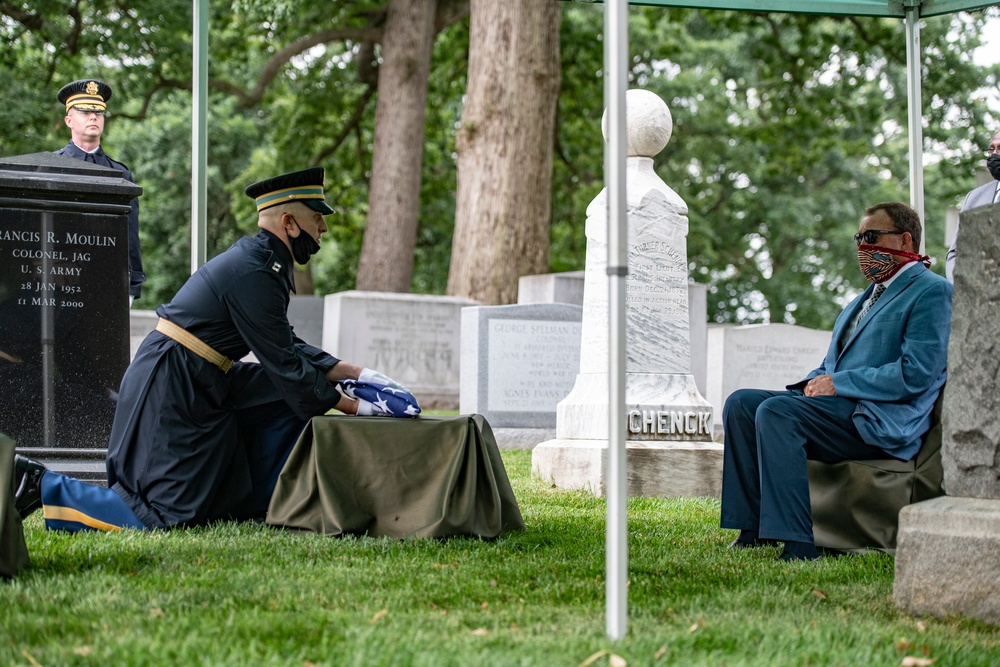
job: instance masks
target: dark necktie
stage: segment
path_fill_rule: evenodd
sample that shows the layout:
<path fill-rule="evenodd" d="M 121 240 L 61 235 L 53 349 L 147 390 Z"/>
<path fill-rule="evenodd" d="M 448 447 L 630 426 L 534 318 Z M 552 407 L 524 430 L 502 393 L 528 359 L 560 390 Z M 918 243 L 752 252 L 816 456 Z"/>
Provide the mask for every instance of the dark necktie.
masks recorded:
<path fill-rule="evenodd" d="M 86 153 L 85 156 L 85 161 L 87 162 L 96 164 L 96 162 L 95 157 L 93 153 Z"/>
<path fill-rule="evenodd" d="M 860 323 L 876 302 L 885 290 L 885 286 L 881 284 L 876 284 L 873 295 L 868 303 L 859 316 L 858 321 Z"/>
<path fill-rule="evenodd" d="M 859 314 L 845 329 L 840 340 L 840 345 L 842 349 L 851 338 L 865 316 L 881 295 L 885 290 L 885 286 L 881 284 L 876 284 L 872 297 Z"/>

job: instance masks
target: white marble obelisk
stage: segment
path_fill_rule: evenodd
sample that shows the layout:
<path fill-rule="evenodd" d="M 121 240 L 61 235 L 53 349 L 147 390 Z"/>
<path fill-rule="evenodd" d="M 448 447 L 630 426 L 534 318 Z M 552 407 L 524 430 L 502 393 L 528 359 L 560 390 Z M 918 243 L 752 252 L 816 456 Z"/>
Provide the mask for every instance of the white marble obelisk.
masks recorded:
<path fill-rule="evenodd" d="M 719 496 L 721 488 L 722 445 L 712 442 L 712 407 L 697 390 L 691 367 L 686 239 L 688 228 L 687 205 L 653 170 L 653 157 L 665 147 L 672 133 L 672 119 L 666 104 L 653 92 L 631 89 L 626 96 L 627 135 L 628 273 L 626 281 L 626 420 L 630 495 L 691 496 Z M 603 190 L 588 207 L 586 228 L 587 244 L 580 368 L 573 391 L 557 406 L 556 439 L 537 445 L 533 451 L 533 470 L 562 488 L 587 488 L 597 495 L 603 495 L 608 437 L 609 285 L 606 272 L 608 228 L 607 193 Z"/>

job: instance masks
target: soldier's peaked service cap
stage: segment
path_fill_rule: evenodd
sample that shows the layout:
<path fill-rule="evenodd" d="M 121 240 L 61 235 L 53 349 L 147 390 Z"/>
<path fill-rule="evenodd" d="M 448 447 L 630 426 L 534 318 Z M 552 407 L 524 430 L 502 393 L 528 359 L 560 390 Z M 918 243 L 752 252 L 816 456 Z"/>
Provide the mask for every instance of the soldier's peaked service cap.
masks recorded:
<path fill-rule="evenodd" d="M 283 174 L 254 183 L 246 187 L 245 194 L 254 199 L 258 212 L 275 205 L 291 202 L 301 202 L 313 210 L 324 215 L 331 215 L 335 211 L 326 202 L 324 196 L 324 169 L 320 167 Z"/>
<path fill-rule="evenodd" d="M 102 111 L 106 110 L 106 104 L 113 94 L 110 86 L 102 81 L 94 79 L 83 79 L 65 85 L 58 92 L 58 102 L 65 104 L 67 113 L 71 107 L 83 110 L 93 110 Z"/>

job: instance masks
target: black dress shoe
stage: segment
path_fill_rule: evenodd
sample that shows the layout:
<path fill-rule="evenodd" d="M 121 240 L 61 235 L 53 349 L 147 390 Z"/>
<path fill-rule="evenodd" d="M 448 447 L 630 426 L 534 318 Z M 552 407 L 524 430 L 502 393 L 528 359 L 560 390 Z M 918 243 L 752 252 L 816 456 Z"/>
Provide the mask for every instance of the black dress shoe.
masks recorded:
<path fill-rule="evenodd" d="M 19 515 L 23 519 L 42 506 L 41 497 L 40 480 L 46 470 L 45 465 L 19 455 L 15 455 L 15 508 Z"/>
<path fill-rule="evenodd" d="M 740 534 L 728 547 L 730 549 L 743 549 L 759 547 L 775 546 L 781 543 L 779 540 L 758 537 L 758 532 L 749 530 L 742 530 Z"/>
<path fill-rule="evenodd" d="M 802 560 L 809 561 L 817 561 L 821 559 L 821 554 L 812 542 L 801 542 L 787 541 L 782 553 L 778 556 L 777 560 L 785 562 L 789 562 Z"/>

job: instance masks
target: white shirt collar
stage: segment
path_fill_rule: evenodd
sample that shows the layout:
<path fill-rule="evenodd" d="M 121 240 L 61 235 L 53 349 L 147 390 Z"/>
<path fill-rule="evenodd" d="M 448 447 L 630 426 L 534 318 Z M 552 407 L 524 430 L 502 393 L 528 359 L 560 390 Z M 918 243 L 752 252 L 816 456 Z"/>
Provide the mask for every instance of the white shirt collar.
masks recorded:
<path fill-rule="evenodd" d="M 71 141 L 78 149 L 85 153 L 90 154 L 94 154 L 98 151 L 102 148 L 98 145 L 94 150 L 88 151 Z"/>

